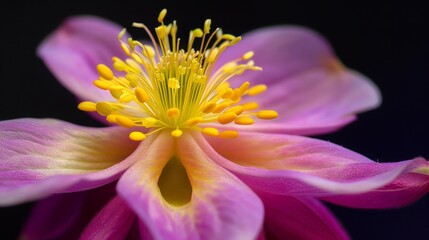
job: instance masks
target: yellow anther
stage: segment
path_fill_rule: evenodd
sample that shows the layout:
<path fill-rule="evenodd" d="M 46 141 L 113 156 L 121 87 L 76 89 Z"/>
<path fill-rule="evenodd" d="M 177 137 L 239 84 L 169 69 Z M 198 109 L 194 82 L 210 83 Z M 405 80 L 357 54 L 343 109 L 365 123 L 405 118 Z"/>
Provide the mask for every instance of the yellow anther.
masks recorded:
<path fill-rule="evenodd" d="M 236 37 L 234 35 L 230 34 L 223 34 L 222 37 L 222 39 L 226 40 L 230 40 L 231 41 L 235 39 Z"/>
<path fill-rule="evenodd" d="M 233 92 L 234 91 L 230 88 L 226 88 L 221 96 L 223 99 L 230 98 L 232 96 Z"/>
<path fill-rule="evenodd" d="M 237 138 L 239 136 L 238 132 L 233 130 L 228 130 L 221 132 L 218 136 L 221 138 L 230 138 L 228 139 Z"/>
<path fill-rule="evenodd" d="M 236 101 L 240 99 L 241 97 L 240 90 L 241 89 L 238 88 L 234 89 L 232 94 L 230 98 L 232 101 Z"/>
<path fill-rule="evenodd" d="M 79 103 L 78 108 L 78 109 L 83 111 L 92 112 L 96 111 L 96 104 L 93 102 L 86 101 Z"/>
<path fill-rule="evenodd" d="M 180 137 L 183 133 L 183 131 L 179 129 L 175 129 L 177 130 L 173 130 L 171 133 L 172 136 L 175 137 Z"/>
<path fill-rule="evenodd" d="M 96 104 L 96 109 L 99 114 L 103 116 L 106 116 L 112 113 L 113 109 L 111 105 L 109 103 L 105 102 L 100 102 Z"/>
<path fill-rule="evenodd" d="M 158 120 L 152 117 L 148 117 L 143 119 L 142 118 L 142 123 L 144 127 L 149 128 L 154 126 L 158 121 Z"/>
<path fill-rule="evenodd" d="M 254 56 L 254 52 L 252 51 L 248 51 L 250 52 L 245 53 L 242 58 L 244 60 L 248 60 Z"/>
<path fill-rule="evenodd" d="M 185 122 L 185 125 L 192 126 L 193 126 L 200 123 L 204 121 L 205 120 L 201 117 L 197 117 L 189 119 Z"/>
<path fill-rule="evenodd" d="M 110 91 L 109 91 L 112 96 L 116 99 L 119 99 L 121 96 L 123 92 L 121 91 L 123 90 L 114 89 L 110 89 Z"/>
<path fill-rule="evenodd" d="M 213 113 L 219 113 L 221 112 L 231 104 L 224 102 L 222 102 L 213 109 Z"/>
<path fill-rule="evenodd" d="M 229 73 L 234 71 L 237 66 L 238 65 L 234 62 L 230 62 L 222 66 L 222 70 L 225 72 Z"/>
<path fill-rule="evenodd" d="M 245 103 L 242 105 L 244 109 L 244 111 L 249 111 L 257 109 L 259 106 L 260 105 L 256 102 L 249 102 Z"/>
<path fill-rule="evenodd" d="M 133 99 L 134 101 L 134 94 L 126 93 L 124 94 L 123 94 L 119 97 L 118 101 L 122 103 L 128 103 L 132 101 Z"/>
<path fill-rule="evenodd" d="M 207 34 L 210 32 L 211 20 L 212 19 L 206 19 L 204 25 L 204 33 Z"/>
<path fill-rule="evenodd" d="M 264 92 L 267 90 L 267 86 L 264 84 L 260 84 L 258 85 L 257 85 L 253 87 L 248 90 L 247 95 L 251 96 L 255 96 Z"/>
<path fill-rule="evenodd" d="M 278 113 L 276 111 L 272 110 L 262 110 L 258 112 L 257 112 L 256 116 L 261 119 L 274 119 L 278 117 Z"/>
<path fill-rule="evenodd" d="M 180 88 L 179 81 L 175 78 L 169 78 L 168 81 L 168 87 L 173 89 L 177 89 Z"/>
<path fill-rule="evenodd" d="M 144 133 L 136 131 L 133 132 L 132 131 L 129 135 L 129 138 L 132 140 L 137 141 L 141 141 L 145 139 L 146 137 L 146 135 Z"/>
<path fill-rule="evenodd" d="M 217 121 L 222 124 L 227 124 L 235 120 L 237 116 L 238 115 L 233 112 L 226 112 L 222 114 L 217 118 Z"/>
<path fill-rule="evenodd" d="M 121 60 L 117 58 L 114 58 L 113 67 L 115 70 L 119 71 L 123 71 L 125 68 L 125 63 Z"/>
<path fill-rule="evenodd" d="M 106 116 L 106 120 L 111 123 L 116 123 L 116 116 L 118 115 L 114 114 L 110 114 Z"/>
<path fill-rule="evenodd" d="M 130 54 L 132 55 L 131 56 L 137 63 L 142 64 L 144 63 L 143 59 L 137 54 L 134 52 Z"/>
<path fill-rule="evenodd" d="M 93 81 L 93 84 L 97 87 L 103 90 L 109 90 L 109 89 L 112 85 L 112 83 L 104 80 L 97 80 Z"/>
<path fill-rule="evenodd" d="M 142 70 L 139 64 L 134 60 L 130 58 L 125 60 L 127 61 L 126 62 L 130 68 L 129 68 L 132 72 L 139 73 L 142 71 Z"/>
<path fill-rule="evenodd" d="M 167 13 L 167 9 L 162 9 L 160 13 L 159 12 L 158 20 L 161 24 L 162 23 L 164 19 L 164 17 L 165 17 Z"/>
<path fill-rule="evenodd" d="M 126 117 L 119 115 L 115 118 L 117 124 L 121 125 L 119 126 L 127 127 L 131 127 L 135 126 L 135 123 L 130 119 Z"/>
<path fill-rule="evenodd" d="M 234 122 L 239 125 L 251 125 L 255 122 L 253 118 L 245 116 L 239 116 L 241 117 L 237 117 Z"/>
<path fill-rule="evenodd" d="M 150 46 L 144 45 L 142 51 L 143 55 L 149 58 L 153 58 L 155 56 L 155 52 L 154 48 Z"/>
<path fill-rule="evenodd" d="M 210 62 L 214 62 L 219 52 L 219 49 L 218 48 L 214 48 L 210 50 L 209 55 L 207 59 L 207 62 L 212 63 Z"/>
<path fill-rule="evenodd" d="M 124 36 L 126 32 L 126 28 L 123 28 L 120 32 L 117 37 L 118 40 L 121 40 L 123 36 Z"/>
<path fill-rule="evenodd" d="M 131 87 L 135 87 L 139 84 L 138 83 L 140 80 L 137 74 L 133 73 L 128 73 L 128 75 L 127 73 L 125 77 L 129 82 Z"/>
<path fill-rule="evenodd" d="M 120 45 L 123 51 L 126 55 L 130 55 L 131 52 L 128 45 L 123 42 L 121 42 Z"/>
<path fill-rule="evenodd" d="M 207 127 L 202 129 L 202 133 L 203 133 L 210 136 L 218 136 L 219 134 L 219 133 L 218 129 L 210 127 Z"/>
<path fill-rule="evenodd" d="M 105 65 L 103 64 L 98 64 L 96 68 L 98 73 L 99 73 L 101 77 L 107 80 L 112 80 L 114 76 L 114 75 L 111 69 Z"/>
<path fill-rule="evenodd" d="M 244 111 L 244 107 L 242 106 L 235 106 L 233 107 L 232 107 L 226 110 L 225 112 L 232 112 L 236 114 L 237 116 L 241 114 Z"/>
<path fill-rule="evenodd" d="M 205 113 L 209 113 L 213 111 L 216 107 L 216 103 L 214 102 L 210 102 L 206 103 L 202 109 L 202 112 Z"/>
<path fill-rule="evenodd" d="M 174 108 L 169 108 L 166 112 L 167 116 L 170 118 L 178 117 L 180 114 L 180 110 L 178 108 L 172 107 Z"/>
<path fill-rule="evenodd" d="M 241 97 L 244 93 L 245 92 L 247 91 L 250 85 L 251 84 L 247 81 L 243 83 L 239 88 L 238 93 L 240 96 Z"/>
<path fill-rule="evenodd" d="M 241 41 L 242 37 L 241 36 L 234 38 L 229 44 L 229 46 L 233 46 L 234 45 L 240 41 Z"/>
<path fill-rule="evenodd" d="M 201 38 L 203 35 L 203 31 L 199 28 L 193 30 L 193 35 L 198 38 Z"/>
<path fill-rule="evenodd" d="M 147 93 L 143 88 L 139 87 L 138 86 L 135 90 L 135 95 L 137 99 L 140 103 L 144 103 L 149 99 L 149 95 Z"/>

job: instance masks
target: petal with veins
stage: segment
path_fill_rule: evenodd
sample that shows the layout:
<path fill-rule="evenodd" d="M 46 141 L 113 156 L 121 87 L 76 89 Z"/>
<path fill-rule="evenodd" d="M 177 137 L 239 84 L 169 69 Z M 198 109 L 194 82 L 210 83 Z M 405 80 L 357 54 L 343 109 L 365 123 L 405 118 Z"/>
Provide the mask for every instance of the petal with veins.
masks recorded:
<path fill-rule="evenodd" d="M 92 16 L 76 16 L 70 18 L 65 21 L 50 35 L 42 42 L 38 48 L 37 52 L 50 70 L 60 82 L 80 99 L 84 99 L 90 101 L 100 101 L 110 99 L 110 95 L 106 91 L 101 91 L 93 85 L 93 81 L 97 79 L 99 75 L 95 67 L 99 64 L 112 65 L 111 57 L 116 56 L 124 59 L 125 55 L 121 49 L 117 36 L 122 29 L 119 25 L 104 19 Z"/>
<path fill-rule="evenodd" d="M 42 198 L 54 193 L 76 191 L 94 188 L 112 181 L 118 178 L 119 174 L 132 165 L 133 159 L 124 160 L 136 148 L 136 143 L 128 139 L 127 134 L 130 130 L 118 127 L 102 128 L 96 128 L 84 127 L 57 120 L 47 119 L 43 120 L 31 119 L 19 119 L 0 122 L 0 205 L 16 204 Z"/>
<path fill-rule="evenodd" d="M 242 133 L 240 137 L 226 141 L 213 138 L 207 138 L 208 142 L 198 141 L 208 156 L 222 166 L 234 173 L 253 188 L 259 190 L 277 194 L 313 197 L 319 197 L 343 205 L 355 207 L 373 207 L 378 208 L 400 206 L 414 201 L 429 191 L 429 174 L 425 174 L 425 169 L 429 169 L 429 162 L 422 158 L 398 162 L 386 163 L 375 162 L 361 155 L 329 142 L 304 137 L 278 134 Z M 198 134 L 194 134 L 195 138 L 203 138 Z M 389 198 L 390 195 L 396 199 Z"/>
<path fill-rule="evenodd" d="M 278 26 L 259 29 L 243 35 L 243 40 L 225 51 L 219 60 L 219 65 L 240 56 L 251 49 L 255 54 L 253 58 L 255 65 L 262 67 L 263 71 L 247 71 L 241 76 L 236 77 L 230 81 L 232 85 L 238 86 L 245 81 L 249 81 L 253 84 L 266 84 L 268 88 L 267 92 L 252 98 L 251 101 L 257 100 L 260 104 L 261 109 L 275 109 L 279 114 L 279 118 L 265 124 L 260 123 L 240 128 L 254 131 L 273 132 L 293 134 L 317 134 L 333 131 L 347 124 L 355 119 L 355 114 L 377 107 L 381 101 L 379 90 L 367 77 L 342 65 L 325 39 L 319 34 L 309 29 L 296 26 Z"/>
<path fill-rule="evenodd" d="M 137 149 L 134 154 L 140 156 L 141 160 L 130 168 L 119 181 L 118 191 L 126 200 L 145 224 L 155 239 L 226 239 L 250 239 L 255 238 L 261 229 L 263 216 L 263 207 L 258 197 L 244 184 L 233 175 L 215 164 L 198 146 L 190 134 L 185 132 L 179 139 L 172 138 L 168 132 L 162 132 L 157 136 L 153 143 L 146 153 Z M 168 188 L 168 184 L 176 185 L 175 181 L 183 176 L 174 176 L 173 172 L 165 173 L 170 167 L 178 169 L 184 168 L 192 190 L 190 196 L 188 191 L 167 196 L 162 192 L 162 188 Z M 170 161 L 175 163 L 166 167 Z M 164 184 L 159 182 L 164 177 Z M 171 175 L 166 177 L 161 174 Z M 182 184 L 186 185 L 182 178 Z"/>
<path fill-rule="evenodd" d="M 133 225 L 136 216 L 132 210 L 128 206 L 120 197 L 116 196 L 94 217 L 85 229 L 83 233 L 80 238 L 81 240 L 88 239 L 103 239 L 108 240 L 125 239 Z"/>
<path fill-rule="evenodd" d="M 289 196 L 284 196 L 265 193 L 260 193 L 259 195 L 264 202 L 265 212 L 264 233 L 267 239 L 317 239 L 332 240 L 349 239 L 349 238 L 341 225 L 328 209 L 317 199 L 304 197 L 300 198 Z M 308 229 L 310 225 L 312 229 Z"/>

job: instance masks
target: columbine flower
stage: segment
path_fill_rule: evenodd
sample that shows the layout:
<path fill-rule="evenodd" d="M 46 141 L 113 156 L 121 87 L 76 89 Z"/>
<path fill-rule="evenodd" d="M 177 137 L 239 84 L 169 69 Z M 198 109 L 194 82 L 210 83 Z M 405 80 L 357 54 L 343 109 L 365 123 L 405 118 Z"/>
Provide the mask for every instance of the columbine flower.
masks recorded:
<path fill-rule="evenodd" d="M 0 198 L 1 205 L 10 205 L 49 197 L 37 204 L 23 233 L 24 239 L 41 239 L 65 236 L 74 239 L 80 235 L 82 239 L 121 239 L 126 237 L 162 239 L 252 239 L 258 238 L 346 239 L 347 235 L 333 215 L 322 205 L 321 200 L 350 207 L 369 208 L 397 207 L 415 201 L 429 190 L 429 163 L 422 158 L 392 163 L 377 163 L 335 144 L 298 135 L 326 133 L 337 129 L 353 121 L 356 113 L 376 107 L 380 101 L 378 90 L 367 78 L 341 64 L 325 41 L 317 34 L 303 27 L 279 26 L 255 30 L 242 38 L 223 33 L 220 29 L 210 30 L 211 23 L 208 19 L 201 29 L 191 30 L 188 43 L 182 51 L 176 23 L 164 24 L 166 10 L 162 10 L 158 19 L 161 24 L 155 31 L 158 42 L 144 24 L 133 24 L 149 33 L 150 42 L 140 42 L 127 36 L 117 25 L 98 18 L 85 16 L 71 18 L 43 42 L 37 52 L 62 83 L 82 100 L 78 108 L 100 116 L 110 126 L 102 128 L 83 127 L 57 120 L 23 119 L 4 121 L 0 123 L 0 175 L 1 179 Z M 115 40 L 119 32 L 119 45 Z"/>

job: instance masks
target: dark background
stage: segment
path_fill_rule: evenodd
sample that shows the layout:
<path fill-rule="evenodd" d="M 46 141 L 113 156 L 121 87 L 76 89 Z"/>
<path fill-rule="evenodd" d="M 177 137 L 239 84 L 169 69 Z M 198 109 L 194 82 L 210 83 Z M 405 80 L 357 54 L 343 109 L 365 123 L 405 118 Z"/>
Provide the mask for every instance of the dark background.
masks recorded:
<path fill-rule="evenodd" d="M 219 26 L 226 32 L 238 35 L 255 28 L 276 24 L 295 24 L 307 26 L 320 32 L 331 42 L 338 55 L 345 65 L 364 73 L 378 85 L 382 92 L 383 103 L 380 108 L 360 115 L 359 120 L 335 133 L 318 137 L 337 143 L 381 162 L 406 160 L 417 156 L 429 157 L 429 108 L 428 93 L 429 47 L 427 9 L 423 4 L 411 1 L 388 1 L 384 3 L 372 1 L 331 1 L 323 3 L 319 1 L 259 1 L 231 2 L 208 1 L 175 3 L 168 1 L 121 1 L 78 4 L 71 4 L 58 1 L 24 1 L 1 7 L 1 37 L 0 120 L 26 117 L 57 118 L 84 125 L 94 126 L 99 125 L 84 113 L 77 110 L 75 97 L 59 84 L 35 54 L 36 46 L 68 16 L 79 14 L 93 14 L 107 18 L 129 28 L 132 21 L 143 22 L 154 28 L 159 11 L 164 7 L 168 8 L 167 21 L 178 19 L 179 28 L 187 35 L 187 31 L 201 25 L 206 18 L 212 18 L 212 28 Z M 351 209 L 329 205 L 354 239 L 426 239 L 429 229 L 429 195 L 414 204 L 400 209 L 380 210 Z M 15 239 L 32 203 L 6 208 L 0 208 L 1 239 Z M 144 37 L 142 33 L 131 29 L 131 33 Z"/>

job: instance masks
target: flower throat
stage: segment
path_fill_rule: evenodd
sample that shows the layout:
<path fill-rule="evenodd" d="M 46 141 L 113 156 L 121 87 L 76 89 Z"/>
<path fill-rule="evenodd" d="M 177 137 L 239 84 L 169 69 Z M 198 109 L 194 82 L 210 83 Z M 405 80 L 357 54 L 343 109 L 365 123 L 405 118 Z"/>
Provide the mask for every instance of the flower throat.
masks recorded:
<path fill-rule="evenodd" d="M 257 102 L 251 101 L 242 102 L 243 95 L 248 99 L 265 91 L 267 87 L 263 84 L 256 85 L 251 88 L 249 82 L 242 83 L 239 87 L 232 88 L 227 80 L 241 74 L 246 70 L 262 70 L 252 62 L 253 52 L 249 51 L 237 59 L 228 62 L 214 72 L 214 66 L 221 53 L 242 39 L 229 34 L 223 34 L 220 28 L 210 33 L 211 20 L 207 18 L 202 29 L 198 28 L 190 32 L 187 49 L 179 49 L 180 39 L 176 37 L 177 29 L 176 21 L 165 26 L 164 20 L 167 10 L 163 9 L 157 17 L 161 25 L 155 28 L 158 43 L 147 27 L 140 23 L 133 23 L 134 27 L 141 28 L 146 31 L 152 42 L 152 46 L 142 43 L 131 38 L 124 40 L 125 28 L 119 33 L 118 38 L 123 51 L 129 57 L 124 60 L 117 57 L 112 58 L 114 71 L 104 64 L 99 64 L 96 69 L 100 76 L 94 83 L 96 87 L 110 92 L 115 101 L 106 102 L 82 102 L 77 106 L 81 111 L 96 112 L 105 117 L 107 121 L 125 127 L 141 127 L 146 129 L 131 132 L 129 136 L 132 140 L 139 141 L 145 139 L 147 135 L 165 129 L 170 129 L 172 137 L 180 137 L 185 129 L 194 129 L 208 135 L 226 138 L 233 138 L 238 137 L 238 132 L 234 130 L 219 131 L 216 127 L 212 127 L 213 123 L 222 124 L 253 125 L 256 119 L 274 119 L 279 115 L 273 110 L 258 110 L 259 106 Z M 193 48 L 194 42 L 198 38 L 201 43 L 198 49 Z"/>

